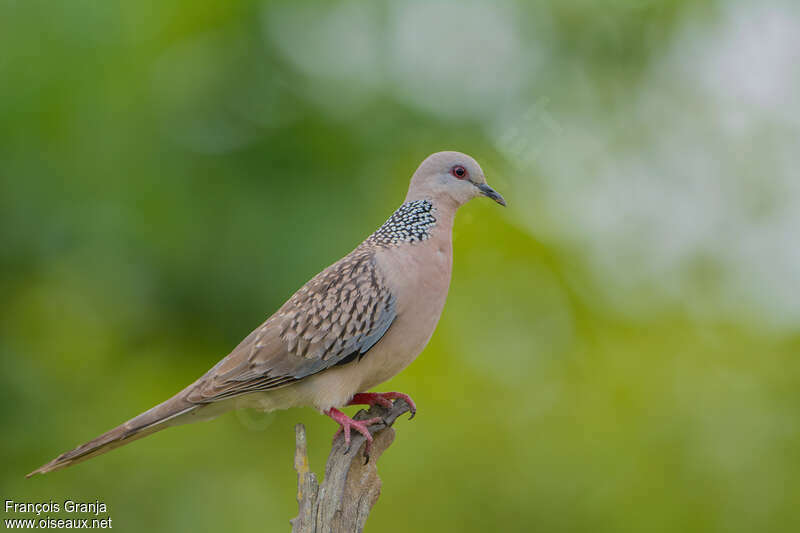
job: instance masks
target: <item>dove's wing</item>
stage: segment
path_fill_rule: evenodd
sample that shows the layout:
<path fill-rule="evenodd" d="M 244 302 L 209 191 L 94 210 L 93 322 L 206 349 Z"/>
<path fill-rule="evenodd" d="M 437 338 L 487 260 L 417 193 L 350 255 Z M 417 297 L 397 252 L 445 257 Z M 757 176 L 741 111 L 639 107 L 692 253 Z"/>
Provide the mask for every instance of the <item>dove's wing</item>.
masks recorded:
<path fill-rule="evenodd" d="M 395 300 L 377 266 L 373 250 L 362 246 L 317 275 L 299 290 L 268 320 L 244 339 L 231 353 L 185 391 L 187 400 L 194 403 L 208 403 L 255 391 L 265 391 L 295 382 L 331 367 L 349 362 L 361 357 L 382 338 L 396 317 Z"/>

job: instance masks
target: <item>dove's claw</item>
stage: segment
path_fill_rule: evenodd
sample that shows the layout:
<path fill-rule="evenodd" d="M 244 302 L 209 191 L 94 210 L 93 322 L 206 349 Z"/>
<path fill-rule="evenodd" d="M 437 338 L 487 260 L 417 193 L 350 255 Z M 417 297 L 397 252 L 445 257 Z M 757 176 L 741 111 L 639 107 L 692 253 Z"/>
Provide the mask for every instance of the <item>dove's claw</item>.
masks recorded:
<path fill-rule="evenodd" d="M 416 406 L 412 399 L 407 394 L 396 392 L 391 392 L 379 393 L 370 392 L 366 393 L 356 393 L 347 405 L 380 405 L 388 409 L 392 407 L 392 400 L 401 399 L 405 401 L 409 407 L 410 415 L 409 420 L 414 418 L 416 411 Z"/>
<path fill-rule="evenodd" d="M 373 439 L 367 428 L 372 424 L 383 422 L 382 418 L 378 417 L 365 420 L 354 420 L 335 408 L 331 408 L 324 412 L 340 425 L 334 436 L 334 440 L 343 432 L 346 445 L 345 454 L 349 453 L 351 428 L 362 434 L 366 438 L 365 452 L 365 464 L 369 461 L 371 446 Z M 373 393 L 358 393 L 354 395 L 347 405 L 380 405 L 387 409 L 391 409 L 393 405 L 393 400 L 402 399 L 409 405 L 410 419 L 416 415 L 416 405 L 408 395 L 397 392 Z"/>
<path fill-rule="evenodd" d="M 354 420 L 335 408 L 331 408 L 324 412 L 324 413 L 338 423 L 340 426 L 334 436 L 334 441 L 343 431 L 346 447 L 345 454 L 349 453 L 351 441 L 350 437 L 351 427 L 366 438 L 365 453 L 366 460 L 368 461 L 371 447 L 373 439 L 368 429 L 369 426 L 383 421 L 380 417 L 376 417 L 364 420 Z"/>

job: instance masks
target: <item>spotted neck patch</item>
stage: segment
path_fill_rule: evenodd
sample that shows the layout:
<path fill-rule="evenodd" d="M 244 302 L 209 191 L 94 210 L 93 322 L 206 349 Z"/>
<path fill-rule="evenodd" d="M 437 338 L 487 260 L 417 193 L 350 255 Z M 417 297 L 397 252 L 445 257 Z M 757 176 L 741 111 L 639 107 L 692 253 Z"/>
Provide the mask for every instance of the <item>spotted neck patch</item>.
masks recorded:
<path fill-rule="evenodd" d="M 433 214 L 434 208 L 431 202 L 423 199 L 407 202 L 400 206 L 383 225 L 368 238 L 367 242 L 381 246 L 386 246 L 423 241 L 430 238 L 430 230 L 436 225 L 436 219 Z"/>

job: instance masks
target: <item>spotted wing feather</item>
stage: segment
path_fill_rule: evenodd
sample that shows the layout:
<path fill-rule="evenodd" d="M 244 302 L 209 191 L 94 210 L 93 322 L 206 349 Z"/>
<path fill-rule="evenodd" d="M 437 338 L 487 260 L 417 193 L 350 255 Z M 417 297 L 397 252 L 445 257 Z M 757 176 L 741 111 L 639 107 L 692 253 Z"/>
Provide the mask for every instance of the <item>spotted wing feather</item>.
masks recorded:
<path fill-rule="evenodd" d="M 208 403 L 250 392 L 270 390 L 295 382 L 326 369 L 361 357 L 381 339 L 396 318 L 396 301 L 377 266 L 372 248 L 362 246 L 316 276 L 297 292 L 269 319 L 240 343 L 230 354 L 187 390 L 187 400 L 197 403 Z"/>

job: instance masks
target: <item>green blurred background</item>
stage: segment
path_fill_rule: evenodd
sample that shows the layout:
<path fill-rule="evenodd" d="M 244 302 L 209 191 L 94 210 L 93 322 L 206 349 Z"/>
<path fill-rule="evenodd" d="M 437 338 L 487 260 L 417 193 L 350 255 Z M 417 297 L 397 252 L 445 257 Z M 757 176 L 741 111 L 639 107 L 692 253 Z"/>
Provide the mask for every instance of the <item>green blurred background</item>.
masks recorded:
<path fill-rule="evenodd" d="M 456 2 L 101 1 L 0 1 L 0 407 L 3 498 L 19 501 L 103 500 L 121 531 L 287 531 L 295 513 L 294 423 L 308 425 L 312 468 L 321 474 L 335 424 L 309 409 L 268 414 L 244 411 L 204 423 L 172 429 L 65 471 L 25 481 L 25 472 L 163 400 L 204 372 L 314 274 L 354 247 L 400 204 L 413 169 L 430 152 L 452 148 L 475 155 L 510 208 L 476 200 L 460 210 L 455 229 L 455 266 L 450 296 L 437 332 L 419 360 L 380 390 L 402 390 L 416 399 L 421 412 L 413 422 L 399 421 L 397 441 L 380 462 L 384 491 L 367 524 L 367 531 L 665 531 L 783 532 L 800 529 L 800 246 L 800 60 L 800 12 L 796 2 L 703 0 Z"/>

